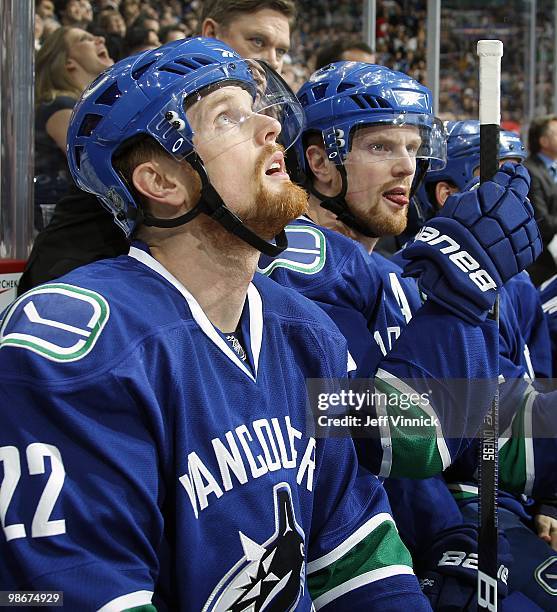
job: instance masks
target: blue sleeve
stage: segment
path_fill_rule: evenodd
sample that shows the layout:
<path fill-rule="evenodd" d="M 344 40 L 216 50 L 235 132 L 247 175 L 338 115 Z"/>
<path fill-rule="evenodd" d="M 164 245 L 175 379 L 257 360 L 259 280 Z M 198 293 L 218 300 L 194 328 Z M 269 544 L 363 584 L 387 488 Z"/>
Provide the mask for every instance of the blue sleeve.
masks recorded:
<path fill-rule="evenodd" d="M 551 343 L 548 325 L 543 310 L 540 295 L 527 273 L 523 272 L 510 280 L 505 286 L 509 295 L 517 317 L 518 329 L 526 344 L 527 357 L 530 361 L 534 375 L 539 378 L 552 378 Z"/>
<path fill-rule="evenodd" d="M 358 610 L 380 608 L 393 611 L 406 607 L 413 610 L 429 610 L 429 604 L 421 592 L 412 568 L 411 557 L 398 535 L 383 486 L 377 478 L 358 466 L 351 439 L 322 439 L 320 468 L 317 477 L 318 486 L 315 494 L 313 523 L 308 553 L 307 578 L 315 608 L 329 610 Z"/>
<path fill-rule="evenodd" d="M 515 376 L 508 376 L 512 369 L 512 364 L 501 367 L 507 374 L 505 381 L 500 385 L 499 422 L 499 486 L 501 490 L 517 495 L 523 494 L 537 498 L 553 497 L 557 491 L 557 421 L 555 414 L 557 403 L 557 391 L 546 393 L 539 393 L 530 383 L 521 376 L 521 369 L 517 367 Z M 456 462 L 452 470 L 451 480 L 469 482 L 475 480 L 478 463 L 478 443 L 474 442 Z"/>
<path fill-rule="evenodd" d="M 357 441 L 359 454 L 368 468 L 384 477 L 428 477 L 443 471 L 464 451 L 477 432 L 490 405 L 494 392 L 497 375 L 498 349 L 498 337 L 496 324 L 489 320 L 478 326 L 472 326 L 433 303 L 427 301 L 403 331 L 388 355 L 382 359 L 375 374 L 375 388 L 389 398 L 398 396 L 399 402 L 391 403 L 383 409 L 386 425 L 381 432 L 381 449 L 365 440 Z M 418 397 L 424 398 L 419 402 L 407 400 Z"/>
<path fill-rule="evenodd" d="M 368 416 L 372 419 L 388 419 L 356 443 L 359 459 L 368 470 L 380 476 L 415 477 L 423 478 L 442 472 L 461 453 L 476 434 L 489 407 L 497 376 L 498 335 L 496 325 L 488 321 L 476 326 L 466 322 L 442 307 L 428 302 L 414 314 L 410 305 L 406 316 L 397 299 L 381 275 L 379 265 L 356 243 L 322 228 L 306 227 L 303 232 L 318 232 L 322 238 L 319 248 L 313 243 L 304 244 L 303 252 L 327 253 L 318 260 L 311 259 L 311 272 L 294 259 L 301 253 L 287 250 L 275 261 L 262 265 L 261 270 L 279 283 L 294 288 L 319 305 L 333 320 L 347 340 L 350 352 L 357 364 L 357 377 L 374 380 L 376 391 L 394 397 L 395 403 L 379 414 L 378 407 L 371 407 Z M 431 396 L 431 405 L 406 405 L 408 395 Z M 417 428 L 401 422 L 402 416 L 425 421 L 425 425 Z M 397 331 L 391 337 L 388 332 L 393 326 Z"/>
<path fill-rule="evenodd" d="M 122 609 L 150 604 L 158 572 L 157 549 L 163 534 L 163 519 L 158 505 L 161 458 L 145 415 L 137 408 L 139 396 L 131 398 L 135 390 L 125 388 L 114 373 L 87 380 L 87 373 L 64 384 L 60 381 L 38 385 L 33 379 L 4 382 L 0 385 L 2 411 L 0 433 L 0 482 L 5 501 L 0 540 L 0 558 L 7 561 L 0 564 L 0 582 L 6 590 L 59 590 L 64 592 L 64 605 L 69 610 L 98 609 L 113 600 L 119 600 Z M 120 380 L 126 379 L 126 372 L 120 371 Z"/>
<path fill-rule="evenodd" d="M 553 497 L 557 492 L 557 391 L 546 393 L 539 393 L 522 381 L 512 381 L 505 395 L 505 399 L 510 399 L 517 408 L 511 422 L 501 434 L 499 445 L 499 479 L 501 488 L 512 493 L 532 496 L 536 498 Z"/>

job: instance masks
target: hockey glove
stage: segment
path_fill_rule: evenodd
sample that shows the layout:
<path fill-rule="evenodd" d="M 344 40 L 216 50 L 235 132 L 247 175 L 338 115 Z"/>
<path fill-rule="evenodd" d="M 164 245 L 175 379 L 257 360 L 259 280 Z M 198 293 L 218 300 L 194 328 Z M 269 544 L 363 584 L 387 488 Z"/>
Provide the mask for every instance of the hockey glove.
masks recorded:
<path fill-rule="evenodd" d="M 475 611 L 477 607 L 477 528 L 471 524 L 464 524 L 441 531 L 425 557 L 416 563 L 416 572 L 423 592 L 428 598 L 433 609 L 446 612 L 453 611 Z M 500 531 L 498 544 L 499 560 L 498 585 L 498 603 L 507 595 L 508 569 L 512 559 L 508 542 L 504 534 Z"/>
<path fill-rule="evenodd" d="M 485 182 L 476 189 L 455 194 L 448 199 L 439 214 L 433 219 L 429 220 L 416 237 L 415 241 L 404 249 L 402 255 L 408 261 L 403 275 L 418 277 L 420 288 L 428 297 L 471 323 L 483 322 L 494 303 L 497 292 L 506 281 L 530 265 L 541 254 L 542 244 L 532 207 L 527 197 L 530 181 L 527 170 L 521 165 L 505 163 L 491 180 Z"/>

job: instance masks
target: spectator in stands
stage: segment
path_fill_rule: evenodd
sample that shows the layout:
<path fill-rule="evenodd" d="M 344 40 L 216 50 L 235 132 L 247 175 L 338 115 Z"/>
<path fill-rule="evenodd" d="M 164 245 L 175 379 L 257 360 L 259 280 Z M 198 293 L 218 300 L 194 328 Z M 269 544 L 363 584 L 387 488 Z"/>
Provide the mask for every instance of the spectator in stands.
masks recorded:
<path fill-rule="evenodd" d="M 160 13 L 159 18 L 160 28 L 178 24 L 179 20 L 174 6 L 170 4 L 162 7 Z"/>
<path fill-rule="evenodd" d="M 121 7 L 121 11 L 123 15 L 127 25 L 130 26 L 140 14 L 141 11 L 140 8 L 139 0 L 123 0 Z"/>
<path fill-rule="evenodd" d="M 127 29 L 126 24 L 120 12 L 114 8 L 106 8 L 97 13 L 95 22 L 90 30 L 96 34 L 104 36 L 106 46 L 110 56 L 114 61 L 118 61 L 127 55 L 127 49 L 125 39 Z"/>
<path fill-rule="evenodd" d="M 66 133 L 73 106 L 83 90 L 98 74 L 114 63 L 108 54 L 102 37 L 96 37 L 81 29 L 64 26 L 49 36 L 45 41 L 37 55 L 36 64 L 35 97 L 36 106 L 35 117 L 35 227 L 40 230 L 44 225 L 42 211 L 46 213 L 54 206 L 58 199 L 67 193 L 72 185 L 66 161 Z"/>
<path fill-rule="evenodd" d="M 127 30 L 125 41 L 126 55 L 132 55 L 144 51 L 153 49 L 159 47 L 160 43 L 157 32 L 154 30 L 135 25 Z"/>
<path fill-rule="evenodd" d="M 60 17 L 60 21 L 63 26 L 82 27 L 83 25 L 83 12 L 80 0 L 57 0 L 56 5 L 57 11 Z"/>
<path fill-rule="evenodd" d="M 525 162 L 531 177 L 531 183 L 529 197 L 534 208 L 544 247 L 544 251 L 535 263 L 528 270 L 534 283 L 538 285 L 557 273 L 557 264 L 552 252 L 557 254 L 557 115 L 545 115 L 536 118 L 531 122 L 528 133 L 528 146 L 530 155 Z"/>
<path fill-rule="evenodd" d="M 162 27 L 159 33 L 161 44 L 165 44 L 172 41 L 187 38 L 188 36 L 188 32 L 186 26 L 180 23 L 176 23 L 178 24 L 169 25 Z"/>
<path fill-rule="evenodd" d="M 148 13 L 143 12 L 134 20 L 133 25 L 134 28 L 142 28 L 148 30 L 153 30 L 158 35 L 160 28 L 160 24 L 157 18 L 153 17 Z"/>
<path fill-rule="evenodd" d="M 121 0 L 96 0 L 96 5 L 98 12 L 106 9 L 118 10 L 120 6 Z"/>
<path fill-rule="evenodd" d="M 362 41 L 352 41 L 343 39 L 322 47 L 317 55 L 315 65 L 315 71 L 331 63 L 339 61 L 349 61 L 375 63 L 375 55 L 369 45 Z"/>
<path fill-rule="evenodd" d="M 44 22 L 42 17 L 37 13 L 35 13 L 34 20 L 34 43 L 35 51 L 38 51 L 41 47 L 41 40 L 43 35 L 44 27 Z"/>
<path fill-rule="evenodd" d="M 54 8 L 55 10 L 54 4 L 52 0 L 36 0 L 35 4 L 36 8 L 36 13 L 40 15 L 44 20 L 54 17 Z"/>
<path fill-rule="evenodd" d="M 89 0 L 80 0 L 81 9 L 82 13 L 82 28 L 87 29 L 93 22 L 94 18 L 92 5 Z"/>
<path fill-rule="evenodd" d="M 276 71 L 281 72 L 285 55 L 290 47 L 290 32 L 296 18 L 296 6 L 293 0 L 205 0 L 201 16 L 201 35 L 220 39 L 224 41 L 245 57 L 266 60 Z"/>
<path fill-rule="evenodd" d="M 48 37 L 54 32 L 61 27 L 61 26 L 58 20 L 52 17 L 44 19 L 43 28 L 43 41 Z"/>
<path fill-rule="evenodd" d="M 116 35 L 124 39 L 126 35 L 127 29 L 126 23 L 122 15 L 118 10 L 112 9 L 104 9 L 98 14 L 97 21 L 98 27 L 107 34 Z"/>

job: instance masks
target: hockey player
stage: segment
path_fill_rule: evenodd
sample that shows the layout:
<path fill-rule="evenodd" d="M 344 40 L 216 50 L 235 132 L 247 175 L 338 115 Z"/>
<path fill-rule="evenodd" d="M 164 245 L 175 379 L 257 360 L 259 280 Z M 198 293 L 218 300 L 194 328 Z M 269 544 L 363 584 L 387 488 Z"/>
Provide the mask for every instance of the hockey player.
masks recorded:
<path fill-rule="evenodd" d="M 368 252 L 372 251 L 379 237 L 400 232 L 405 228 L 407 205 L 416 168 L 423 173 L 428 154 L 435 152 L 434 139 L 414 140 L 416 133 L 427 138 L 426 126 L 432 123 L 428 91 L 404 75 L 380 67 L 349 64 L 336 64 L 316 73 L 298 94 L 306 112 L 307 126 L 302 140 L 305 169 L 310 178 L 305 183 L 312 192 L 309 215 L 322 224 L 351 236 L 363 244 Z M 364 348 L 376 344 L 382 354 L 392 349 L 390 343 L 400 335 L 393 348 L 397 350 L 405 339 L 405 347 L 417 346 L 424 351 L 415 357 L 415 364 L 424 364 L 439 354 L 444 355 L 444 346 L 450 342 L 450 357 L 445 360 L 445 377 L 450 378 L 459 366 L 458 351 L 452 341 L 448 341 L 451 318 L 446 311 L 437 311 L 436 316 L 422 322 L 423 309 L 404 328 L 421 304 L 412 281 L 401 277 L 401 268 L 372 253 L 366 260 L 367 272 L 353 263 L 346 245 L 341 257 L 336 256 L 341 268 L 331 272 L 325 281 L 326 262 L 302 269 L 301 255 L 287 250 L 274 264 L 267 263 L 264 269 L 280 282 L 291 284 L 321 304 L 344 332 L 360 366 L 368 358 Z M 445 515 L 440 540 L 429 539 L 425 544 L 433 550 L 429 562 L 437 564 L 434 554 L 454 536 L 474 554 L 476 533 L 474 527 L 462 536 L 462 518 L 443 481 L 433 480 L 424 487 L 415 486 L 420 493 L 436 494 L 429 503 L 443 503 L 439 510 Z M 347 241 L 321 228 L 327 239 L 326 248 L 319 249 L 329 257 Z M 420 440 L 414 437 L 414 448 L 405 448 L 406 456 L 414 458 L 416 465 L 414 475 L 423 475 L 426 462 L 418 457 Z M 445 305 L 462 316 L 467 301 L 465 297 Z M 357 441 L 361 459 L 369 466 L 369 456 L 364 449 L 369 440 Z M 421 501 L 401 497 L 401 501 L 412 514 Z M 466 575 L 468 589 L 464 589 L 465 596 L 475 593 L 475 576 Z M 289 236 L 301 232 L 306 219 L 286 228 Z M 436 345 L 432 356 L 427 354 L 427 339 L 435 335 Z M 366 282 L 371 270 L 379 281 L 370 288 Z M 400 470 L 382 471 L 382 475 L 405 475 Z M 392 455 L 397 452 L 398 439 L 393 437 Z M 438 298 L 429 286 L 430 297 Z M 429 118 L 424 117 L 424 110 L 429 110 Z M 304 245 L 297 242 L 298 253 Z M 428 568 L 427 563 L 422 566 L 424 573 Z M 414 344 L 408 339 L 414 334 Z"/>
<path fill-rule="evenodd" d="M 124 232 L 137 238 L 127 255 L 85 266 L 54 282 L 25 293 L 6 312 L 0 328 L 0 583 L 5 590 L 61 590 L 67 610 L 297 610 L 429 609 L 410 566 L 410 559 L 397 534 L 380 481 L 358 467 L 352 440 L 345 438 L 315 439 L 305 429 L 306 378 L 334 378 L 347 376 L 346 342 L 321 310 L 296 294 L 254 273 L 260 252 L 277 253 L 284 245 L 284 225 L 305 210 L 307 197 L 285 174 L 283 154 L 300 133 L 303 114 L 295 98 L 272 69 L 240 57 L 220 41 L 189 38 L 120 62 L 90 85 L 75 108 L 68 137 L 68 158 L 75 181 L 100 198 Z"/>
<path fill-rule="evenodd" d="M 114 257 L 127 253 L 130 244 L 94 196 L 75 189 L 72 194 L 58 202 L 52 221 L 36 238 L 24 272 L 18 284 L 18 295 L 37 285 L 57 278 L 80 266 L 105 258 Z M 280 72 L 286 53 L 290 46 L 290 32 L 298 14 L 294 0 L 207 0 L 201 4 L 200 27 L 203 35 L 220 40 L 244 57 L 264 60 Z"/>
<path fill-rule="evenodd" d="M 480 126 L 478 120 L 447 122 L 446 128 L 448 133 L 447 146 L 447 165 L 441 170 L 428 172 L 418 189 L 415 197 L 421 209 L 424 222 L 438 212 L 450 195 L 466 189 L 475 176 L 479 176 L 480 152 Z M 552 367 L 547 324 L 544 318 L 538 293 L 527 272 L 523 271 L 508 281 L 505 286 L 510 305 L 515 312 L 518 324 L 517 329 L 524 340 L 524 358 L 529 375 L 533 378 L 551 378 Z M 518 134 L 508 131 L 502 131 L 500 135 L 500 147 L 499 158 L 501 164 L 506 161 L 523 162 L 526 158 L 526 152 Z M 401 258 L 396 258 L 397 263 L 402 262 Z"/>
<path fill-rule="evenodd" d="M 549 476 L 556 466 L 554 440 L 537 440 L 528 429 L 537 423 L 537 408 L 542 412 L 557 401 L 554 394 L 536 397 L 535 393 L 524 403 L 518 391 L 524 383 L 523 377 L 533 379 L 537 373 L 547 377 L 551 371 L 547 325 L 544 320 L 539 297 L 527 274 L 523 272 L 507 282 L 502 293 L 501 316 L 501 372 L 508 381 L 501 388 L 501 412 L 506 420 L 513 405 L 520 408 L 508 431 L 502 434 L 500 462 L 502 489 L 499 494 L 500 525 L 507 535 L 515 565 L 509 577 L 509 586 L 512 592 L 520 591 L 546 609 L 552 602 L 545 569 L 551 563 L 557 543 L 557 515 L 555 499 L 551 497 L 556 487 L 556 479 Z M 432 557 L 431 540 L 438 542 L 434 548 L 441 557 L 440 564 L 453 567 L 453 574 L 465 578 L 466 571 L 459 567 L 455 554 L 446 556 L 449 549 L 469 556 L 473 551 L 469 525 L 464 524 L 458 529 L 458 520 L 451 520 L 451 529 L 445 529 L 446 515 L 441 520 L 438 508 L 449 505 L 438 481 L 424 483 L 388 483 L 389 492 L 404 537 L 415 557 L 424 556 L 418 566 L 425 566 Z M 478 173 L 480 161 L 480 132 L 478 120 L 467 120 L 447 123 L 447 165 L 441 170 L 428 172 L 416 193 L 426 220 L 438 213 L 451 195 L 468 188 Z M 450 470 L 446 477 L 466 520 L 473 525 L 477 523 L 477 486 L 473 477 L 477 464 L 477 448 L 475 444 Z M 518 164 L 526 157 L 519 136 L 511 132 L 502 132 L 500 139 L 500 162 L 511 160 Z M 538 490 L 539 499 L 516 497 L 503 490 L 518 485 L 520 472 L 528 472 L 524 485 L 517 492 L 522 493 Z M 409 497 L 421 498 L 426 496 L 437 499 L 437 503 L 413 508 L 411 514 L 407 511 Z M 435 533 L 427 532 L 428 542 L 423 541 L 423 523 L 434 525 Z M 553 423 L 546 433 L 543 418 L 536 437 L 556 430 Z M 440 571 L 426 573 L 428 580 L 439 583 Z M 523 451 L 536 461 L 525 465 L 521 458 Z M 535 462 L 543 466 L 543 476 L 535 475 Z M 522 334 L 523 332 L 535 348 L 530 352 Z M 462 579 L 459 590 L 454 588 L 454 593 L 462 593 Z M 520 379 L 520 384 L 512 384 L 512 378 Z M 509 385 L 516 388 L 509 392 L 504 391 Z M 458 477 L 464 477 L 467 482 L 459 482 Z"/>
<path fill-rule="evenodd" d="M 401 271 L 383 259 L 381 264 L 369 254 L 379 236 L 397 233 L 404 228 L 408 202 L 416 172 L 421 178 L 429 162 L 440 164 L 444 156 L 444 133 L 432 114 L 430 91 L 406 75 L 378 66 L 350 62 L 333 64 L 317 71 L 298 93 L 308 123 L 298 147 L 298 157 L 306 173 L 305 185 L 311 191 L 309 219 L 302 219 L 287 228 L 291 247 L 274 260 L 263 258 L 259 269 L 280 283 L 296 289 L 322 306 L 346 337 L 360 377 L 375 376 L 375 388 L 406 394 L 434 389 L 427 413 L 439 426 L 414 430 L 398 426 L 396 416 L 402 414 L 418 418 L 424 415 L 424 406 L 391 405 L 386 409 L 387 423 L 378 436 L 357 441 L 363 465 L 382 476 L 425 477 L 443 471 L 466 445 L 462 438 L 473 438 L 480 423 L 488 394 L 478 381 L 493 376 L 495 363 L 491 362 L 491 350 L 496 349 L 491 322 L 484 320 L 489 304 L 484 300 L 492 291 L 483 292 L 435 245 L 425 243 L 409 252 L 414 268 L 422 271 L 422 289 L 431 296 L 426 305 L 410 320 L 420 303 L 413 281 L 402 278 Z M 523 204 L 528 184 L 521 169 L 499 174 L 496 179 L 501 184 L 500 205 L 510 198 L 519 200 L 514 209 L 515 231 L 530 232 L 532 242 L 517 249 L 522 253 L 507 251 L 509 268 L 497 257 L 501 277 L 507 278 L 522 268 L 521 257 L 533 258 L 539 247 L 539 238 L 528 203 Z M 489 248 L 483 248 L 458 219 L 458 196 L 439 226 L 441 234 L 456 237 L 481 268 L 494 270 Z M 326 226 L 351 234 L 365 245 L 365 249 L 354 241 L 321 226 Z M 451 380 L 476 381 L 450 389 Z M 444 358 L 450 352 L 456 359 Z"/>

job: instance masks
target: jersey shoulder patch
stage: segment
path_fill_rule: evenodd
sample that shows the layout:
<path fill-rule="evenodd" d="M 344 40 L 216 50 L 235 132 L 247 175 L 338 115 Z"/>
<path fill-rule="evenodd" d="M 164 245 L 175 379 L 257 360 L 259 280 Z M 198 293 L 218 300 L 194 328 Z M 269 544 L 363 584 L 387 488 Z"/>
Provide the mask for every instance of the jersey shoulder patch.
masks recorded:
<path fill-rule="evenodd" d="M 258 265 L 258 272 L 268 276 L 277 268 L 284 268 L 308 275 L 316 274 L 322 270 L 326 260 L 326 241 L 325 236 L 319 228 L 309 225 L 296 225 L 288 225 L 285 229 L 288 241 L 288 248 L 278 256 L 274 258 L 263 255 L 260 259 Z"/>
<path fill-rule="evenodd" d="M 82 359 L 93 349 L 110 317 L 110 308 L 106 299 L 97 292 L 70 284 L 53 283 L 40 286 L 24 294 L 9 307 L 0 326 L 0 348 L 13 347 L 31 351 L 49 360 L 59 362 L 70 362 Z"/>

